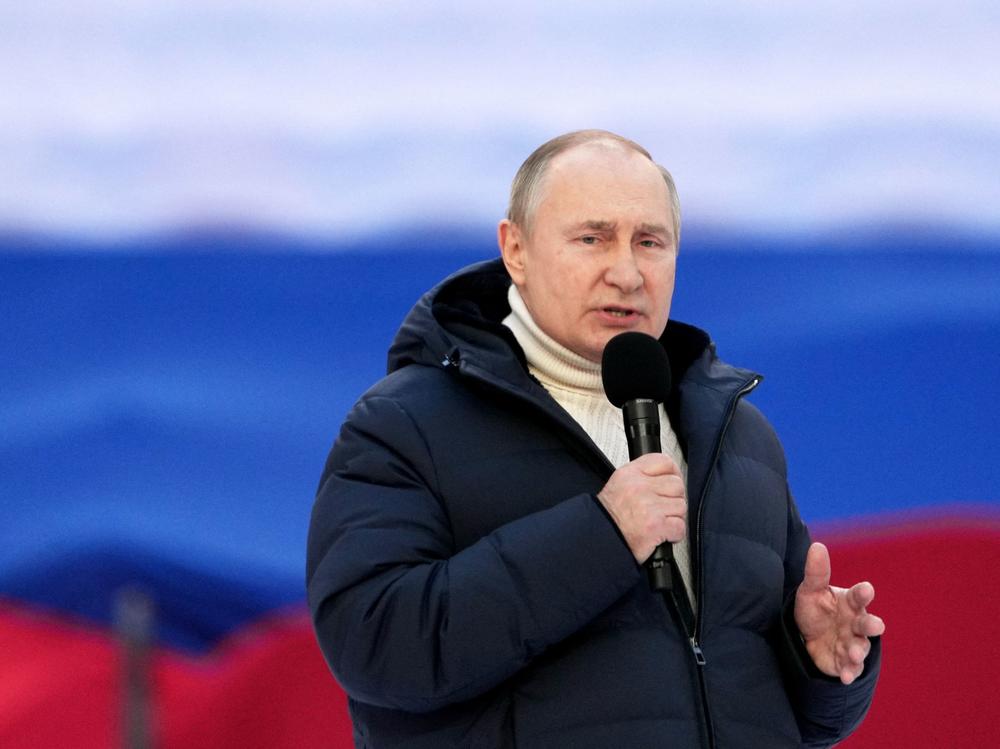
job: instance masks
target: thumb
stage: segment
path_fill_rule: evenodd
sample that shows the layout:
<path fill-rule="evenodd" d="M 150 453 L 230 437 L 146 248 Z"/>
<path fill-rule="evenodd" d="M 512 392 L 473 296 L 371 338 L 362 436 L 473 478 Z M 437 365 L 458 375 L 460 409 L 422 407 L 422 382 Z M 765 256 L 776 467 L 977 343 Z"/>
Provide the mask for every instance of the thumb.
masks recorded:
<path fill-rule="evenodd" d="M 811 545 L 808 551 L 805 563 L 804 576 L 800 589 L 805 593 L 812 593 L 825 591 L 829 587 L 831 575 L 831 565 L 829 553 L 824 544 L 816 542 Z"/>

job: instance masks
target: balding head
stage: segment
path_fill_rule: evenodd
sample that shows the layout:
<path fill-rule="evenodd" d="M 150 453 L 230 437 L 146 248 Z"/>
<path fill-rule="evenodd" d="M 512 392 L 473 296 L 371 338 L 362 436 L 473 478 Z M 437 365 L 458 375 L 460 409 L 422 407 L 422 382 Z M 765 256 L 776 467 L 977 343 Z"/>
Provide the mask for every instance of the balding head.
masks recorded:
<path fill-rule="evenodd" d="M 514 177 L 511 188 L 507 219 L 520 226 L 525 232 L 530 232 L 533 217 L 542 198 L 545 176 L 552 161 L 561 154 L 577 146 L 590 145 L 634 151 L 647 159 L 659 170 L 667 187 L 675 241 L 679 247 L 681 217 L 679 200 L 673 178 L 665 168 L 654 161 L 647 150 L 633 141 L 611 132 L 597 129 L 589 129 L 570 132 L 556 137 L 539 146 L 523 163 Z"/>

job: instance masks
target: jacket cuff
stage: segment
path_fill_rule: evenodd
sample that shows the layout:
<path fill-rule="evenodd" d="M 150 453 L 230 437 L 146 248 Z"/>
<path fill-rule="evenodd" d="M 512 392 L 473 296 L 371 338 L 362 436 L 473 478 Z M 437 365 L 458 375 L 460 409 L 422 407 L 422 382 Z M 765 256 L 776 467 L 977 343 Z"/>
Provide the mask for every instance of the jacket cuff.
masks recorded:
<path fill-rule="evenodd" d="M 633 553 L 619 527 L 610 514 L 607 509 L 599 499 L 596 494 L 589 495 L 593 501 L 600 510 L 608 522 L 635 563 L 637 568 L 642 566 L 636 561 Z"/>

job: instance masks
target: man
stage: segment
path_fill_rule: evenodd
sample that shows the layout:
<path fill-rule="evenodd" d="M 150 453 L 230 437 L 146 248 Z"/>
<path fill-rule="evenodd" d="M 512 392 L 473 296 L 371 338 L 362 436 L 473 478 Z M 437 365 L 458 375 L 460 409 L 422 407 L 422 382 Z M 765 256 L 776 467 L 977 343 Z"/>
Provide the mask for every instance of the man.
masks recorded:
<path fill-rule="evenodd" d="M 824 546 L 811 544 L 787 488 L 782 450 L 768 423 L 744 398 L 761 378 L 719 362 L 706 333 L 669 319 L 680 225 L 677 199 L 671 178 L 638 144 L 604 131 L 581 131 L 556 138 L 535 151 L 515 177 L 509 214 L 497 230 L 502 259 L 464 269 L 426 294 L 406 318 L 389 352 L 389 375 L 364 395 L 347 418 L 327 463 L 313 510 L 307 561 L 308 592 L 317 637 L 333 672 L 348 694 L 359 747 L 789 747 L 830 745 L 854 729 L 868 708 L 877 678 L 882 621 L 865 610 L 875 592 L 867 582 L 845 590 L 829 586 L 830 562 Z M 661 413 L 664 450 L 629 462 L 621 415 L 604 397 L 599 363 L 608 340 L 626 330 L 658 337 L 669 356 L 675 386 Z M 693 632 L 686 634 L 677 611 L 648 585 L 642 564 L 662 542 L 671 542 L 696 615 Z"/>

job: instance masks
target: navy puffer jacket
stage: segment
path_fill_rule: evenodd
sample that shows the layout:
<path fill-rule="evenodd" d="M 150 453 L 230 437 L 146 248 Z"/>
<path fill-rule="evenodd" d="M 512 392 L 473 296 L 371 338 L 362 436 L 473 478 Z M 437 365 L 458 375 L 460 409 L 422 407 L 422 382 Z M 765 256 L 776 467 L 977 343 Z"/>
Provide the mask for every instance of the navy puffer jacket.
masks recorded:
<path fill-rule="evenodd" d="M 877 642 L 863 676 L 848 688 L 803 666 L 797 635 L 788 636 L 788 603 L 801 579 L 809 537 L 787 489 L 783 451 L 767 421 L 742 397 L 760 381 L 758 375 L 720 363 L 705 333 L 671 321 L 663 338 L 677 385 L 667 409 L 688 461 L 689 528 L 698 606 L 697 639 L 704 657 L 702 665 L 668 605 L 650 590 L 645 575 L 595 497 L 614 469 L 579 426 L 527 372 L 522 352 L 505 326 L 508 275 L 498 260 L 461 270 L 422 298 L 403 323 L 389 354 L 389 375 L 362 396 L 349 415 L 326 463 L 311 519 L 307 566 L 308 596 L 318 640 L 333 673 L 348 694 L 358 747 L 684 747 L 790 747 L 830 745 L 853 729 L 867 710 L 878 674 Z"/>

